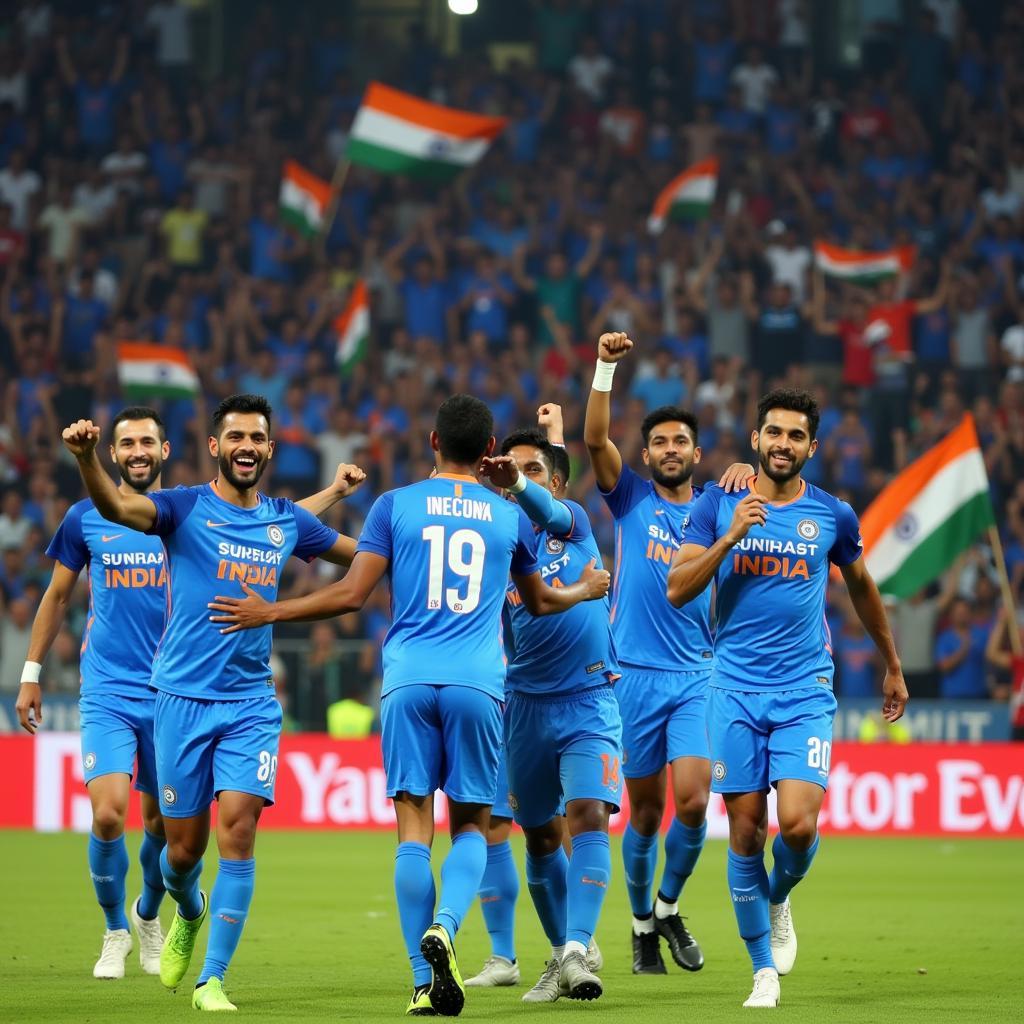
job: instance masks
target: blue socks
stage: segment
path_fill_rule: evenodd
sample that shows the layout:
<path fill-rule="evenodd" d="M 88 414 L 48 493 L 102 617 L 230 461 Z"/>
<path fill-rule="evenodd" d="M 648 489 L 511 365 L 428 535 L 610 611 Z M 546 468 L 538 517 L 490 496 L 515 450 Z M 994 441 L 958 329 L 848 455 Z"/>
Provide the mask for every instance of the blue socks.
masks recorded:
<path fill-rule="evenodd" d="M 529 890 L 536 910 L 546 936 L 553 947 L 563 947 L 566 940 L 567 912 L 567 877 L 569 862 L 563 849 L 560 845 L 554 852 L 545 856 L 534 856 L 527 849 L 526 858 L 526 876 Z"/>
<path fill-rule="evenodd" d="M 106 927 L 110 930 L 130 929 L 124 909 L 125 895 L 125 884 L 129 863 L 124 835 L 112 840 L 103 840 L 90 833 L 88 848 L 88 863 L 97 898 L 106 918 Z"/>
<path fill-rule="evenodd" d="M 431 968 L 420 952 L 420 944 L 424 933 L 430 925 L 433 917 L 435 900 L 435 884 L 431 868 L 430 849 L 427 845 L 416 842 L 403 842 L 398 845 L 395 857 L 394 882 L 401 929 L 412 969 L 415 987 L 430 983 L 432 977 Z"/>
<path fill-rule="evenodd" d="M 806 851 L 795 851 L 786 844 L 780 832 L 775 838 L 772 849 L 774 862 L 769 881 L 769 899 L 772 904 L 783 903 L 791 891 L 807 873 L 818 849 L 820 835 L 816 835 L 814 841 Z"/>
<path fill-rule="evenodd" d="M 157 917 L 165 890 L 160 864 L 160 855 L 166 843 L 166 838 L 144 831 L 143 838 L 139 853 L 139 858 L 142 870 L 143 886 L 138 905 L 139 916 L 147 921 Z"/>
<path fill-rule="evenodd" d="M 584 947 L 588 946 L 594 933 L 607 890 L 611 872 L 611 860 L 608 834 L 600 831 L 591 831 L 576 835 L 572 840 L 572 855 L 569 862 L 567 884 L 568 888 L 566 942 L 579 942 Z"/>
<path fill-rule="evenodd" d="M 739 932 L 745 943 L 753 964 L 753 971 L 775 966 L 770 946 L 769 886 L 767 873 L 765 869 L 763 851 L 753 856 L 742 856 L 729 849 L 727 876 L 733 907 L 739 928 Z"/>
<path fill-rule="evenodd" d="M 167 846 L 160 851 L 160 866 L 165 888 L 178 905 L 178 911 L 186 920 L 195 920 L 202 912 L 203 906 L 199 886 L 203 863 L 201 858 L 191 870 L 180 873 L 171 868 L 167 855 Z"/>
<path fill-rule="evenodd" d="M 227 967 L 236 949 L 242 934 L 254 889 L 255 860 L 226 860 L 222 858 L 219 862 L 218 874 L 210 896 L 210 928 L 205 961 L 196 985 L 202 985 L 212 977 L 216 977 L 223 981 Z"/>
<path fill-rule="evenodd" d="M 480 887 L 487 862 L 487 847 L 485 835 L 475 831 L 465 831 L 454 836 L 451 849 L 441 868 L 441 884 L 440 905 L 432 922 L 443 927 L 453 941 Z"/>
<path fill-rule="evenodd" d="M 706 821 L 697 828 L 689 827 L 674 816 L 665 840 L 665 864 L 659 895 L 669 904 L 677 901 L 687 878 L 691 875 L 702 850 L 706 836 L 707 826 Z"/>
<path fill-rule="evenodd" d="M 514 927 L 515 909 L 520 887 L 518 873 L 513 857 L 510 842 L 487 846 L 487 861 L 479 893 L 483 915 L 492 945 L 492 954 L 512 961 L 516 960 L 514 940 Z"/>
<path fill-rule="evenodd" d="M 658 852 L 658 834 L 643 836 L 633 829 L 632 824 L 627 824 L 623 837 L 622 848 L 626 884 L 633 915 L 642 918 L 649 916 L 653 910 L 651 889 L 653 884 Z"/>

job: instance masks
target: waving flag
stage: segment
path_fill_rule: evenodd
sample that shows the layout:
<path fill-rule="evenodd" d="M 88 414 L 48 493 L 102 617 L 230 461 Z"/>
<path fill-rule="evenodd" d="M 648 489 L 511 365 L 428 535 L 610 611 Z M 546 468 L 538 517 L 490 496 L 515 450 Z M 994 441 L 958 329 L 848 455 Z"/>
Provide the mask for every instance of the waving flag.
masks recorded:
<path fill-rule="evenodd" d="M 187 353 L 181 349 L 152 343 L 136 342 L 123 342 L 118 345 L 118 375 L 122 393 L 127 398 L 142 400 L 156 397 L 179 398 L 194 398 L 199 394 L 200 384 L 198 376 Z"/>
<path fill-rule="evenodd" d="M 824 242 L 817 242 L 814 247 L 816 267 L 827 275 L 859 284 L 873 284 L 883 279 L 908 271 L 914 263 L 916 252 L 915 246 L 907 246 L 871 253 L 844 248 Z"/>
<path fill-rule="evenodd" d="M 310 237 L 315 236 L 322 227 L 326 210 L 330 204 L 331 189 L 329 184 L 307 170 L 294 160 L 285 161 L 279 196 L 279 206 L 282 218 L 302 233 Z"/>
<path fill-rule="evenodd" d="M 348 374 L 367 354 L 370 325 L 369 297 L 365 281 L 359 278 L 354 284 L 345 307 L 334 322 L 334 329 L 337 339 L 336 362 L 342 374 Z"/>
<path fill-rule="evenodd" d="M 676 177 L 658 195 L 648 220 L 648 228 L 651 233 L 661 233 L 669 219 L 702 219 L 708 215 L 715 198 L 720 163 L 717 158 L 711 157 L 691 166 Z"/>

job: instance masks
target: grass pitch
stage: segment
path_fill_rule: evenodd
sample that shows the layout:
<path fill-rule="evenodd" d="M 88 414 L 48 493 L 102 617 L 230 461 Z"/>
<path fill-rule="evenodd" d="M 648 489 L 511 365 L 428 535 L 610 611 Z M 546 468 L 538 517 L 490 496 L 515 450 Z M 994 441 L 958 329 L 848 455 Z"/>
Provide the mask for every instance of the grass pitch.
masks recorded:
<path fill-rule="evenodd" d="M 810 876 L 792 898 L 800 951 L 795 972 L 782 982 L 782 1004 L 774 1017 L 790 1022 L 998 1022 L 1023 1020 L 1021 985 L 1024 944 L 1024 846 L 1013 841 L 826 838 Z M 361 1021 L 402 1017 L 411 982 L 393 905 L 391 872 L 394 838 L 382 833 L 267 833 L 258 838 L 256 893 L 246 931 L 225 986 L 243 1018 L 272 1022 Z M 202 935 L 193 968 L 176 996 L 142 973 L 134 950 L 123 982 L 98 982 L 90 977 L 104 926 L 89 883 L 84 836 L 0 832 L 0 867 L 5 884 L 0 929 L 0 1022 L 152 1023 L 193 1019 L 189 996 L 206 941 Z M 636 978 L 630 974 L 629 920 L 617 840 L 613 840 L 613 879 L 598 936 L 605 958 L 605 997 L 593 1004 L 522 1005 L 519 998 L 541 971 L 546 945 L 523 882 L 517 922 L 523 985 L 516 989 L 470 990 L 463 1020 L 513 1020 L 538 1015 L 584 1015 L 610 1022 L 717 1022 L 750 1020 L 740 1004 L 749 992 L 751 973 L 725 890 L 725 844 L 710 842 L 686 890 L 682 907 L 705 952 L 706 967 L 695 975 L 669 967 L 669 976 Z M 489 950 L 480 912 L 474 908 L 456 947 L 464 977 L 476 972 Z M 130 835 L 130 900 L 138 893 L 137 835 Z M 522 865 L 522 836 L 515 837 L 517 858 Z M 212 876 L 216 854 L 206 858 Z"/>

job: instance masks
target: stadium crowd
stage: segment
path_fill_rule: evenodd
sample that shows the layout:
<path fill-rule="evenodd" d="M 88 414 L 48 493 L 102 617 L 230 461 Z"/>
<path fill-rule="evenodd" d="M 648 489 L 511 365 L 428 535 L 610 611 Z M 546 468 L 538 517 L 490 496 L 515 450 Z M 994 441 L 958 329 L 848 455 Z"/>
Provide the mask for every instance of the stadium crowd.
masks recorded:
<path fill-rule="evenodd" d="M 804 473 L 863 510 L 887 480 L 971 410 L 978 424 L 1015 594 L 1024 592 L 1024 109 L 1024 3 L 873 0 L 862 27 L 859 64 L 845 72 L 811 51 L 811 20 L 825 15 L 803 0 L 547 0 L 530 8 L 535 61 L 494 63 L 480 47 L 448 58 L 418 25 L 397 45 L 355 45 L 343 19 L 284 22 L 272 5 L 256 7 L 219 73 L 197 58 L 203 14 L 173 0 L 115 3 L 88 15 L 82 5 L 30 0 L 16 5 L 0 48 L 0 601 L 0 692 L 16 691 L 34 610 L 51 571 L 45 545 L 82 486 L 60 443 L 60 426 L 81 415 L 107 424 L 120 406 L 115 343 L 139 339 L 187 348 L 202 379 L 202 399 L 160 403 L 172 448 L 164 486 L 201 482 L 213 473 L 206 447 L 208 410 L 227 393 L 252 390 L 271 399 L 277 450 L 263 489 L 295 497 L 319 488 L 342 460 L 362 464 L 370 482 L 326 518 L 354 535 L 374 496 L 429 473 L 427 437 L 438 401 L 459 390 L 483 397 L 503 431 L 534 422 L 542 401 L 562 406 L 574 495 L 588 510 L 607 553 L 612 522 L 596 491 L 580 432 L 598 336 L 604 330 L 628 331 L 638 345 L 616 386 L 614 439 L 630 462 L 639 464 L 643 413 L 663 403 L 693 407 L 700 419 L 700 483 L 749 456 L 752 401 L 772 381 L 812 387 L 822 407 L 821 448 Z M 280 222 L 276 194 L 285 157 L 331 178 L 366 81 L 372 77 L 445 104 L 510 117 L 508 129 L 481 164 L 444 189 L 350 168 L 327 240 L 306 241 Z M 991 551 L 979 545 L 938 585 L 891 610 L 912 696 L 1006 697 L 1005 638 Z M 325 701 L 346 696 L 372 701 L 388 607 L 382 591 L 362 614 L 276 634 L 309 642 L 280 663 L 283 697 L 299 676 L 314 682 L 296 713 L 304 726 L 323 727 Z M 650 236 L 645 223 L 655 195 L 682 167 L 715 153 L 723 166 L 713 216 Z M 814 239 L 871 250 L 912 243 L 918 256 L 905 281 L 841 288 L 813 271 Z M 841 696 L 878 693 L 881 667 L 839 587 L 829 596 Z M 372 288 L 370 356 L 346 376 L 336 371 L 331 324 L 358 275 Z M 84 586 L 43 672 L 49 692 L 74 692 L 87 597 Z M 323 569 L 293 564 L 282 597 L 322 583 Z"/>

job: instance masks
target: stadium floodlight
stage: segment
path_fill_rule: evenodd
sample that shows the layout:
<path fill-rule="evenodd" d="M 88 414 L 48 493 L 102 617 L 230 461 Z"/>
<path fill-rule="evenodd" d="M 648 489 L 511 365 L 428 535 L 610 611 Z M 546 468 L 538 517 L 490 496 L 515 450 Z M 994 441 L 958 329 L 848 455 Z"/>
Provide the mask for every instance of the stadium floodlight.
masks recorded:
<path fill-rule="evenodd" d="M 474 14 L 478 8 L 478 0 L 448 0 L 448 7 L 452 13 L 463 16 Z"/>

